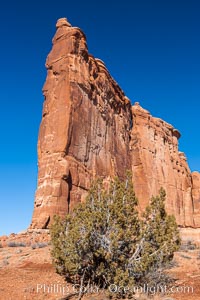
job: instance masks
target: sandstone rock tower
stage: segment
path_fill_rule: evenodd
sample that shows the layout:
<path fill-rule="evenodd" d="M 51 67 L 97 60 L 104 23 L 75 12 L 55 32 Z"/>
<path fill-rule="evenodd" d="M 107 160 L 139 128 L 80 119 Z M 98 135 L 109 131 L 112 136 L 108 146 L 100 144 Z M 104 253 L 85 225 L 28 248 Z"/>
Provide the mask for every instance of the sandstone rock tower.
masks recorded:
<path fill-rule="evenodd" d="M 53 40 L 53 47 L 46 60 L 47 77 L 43 92 L 45 98 L 38 142 L 38 182 L 31 228 L 47 228 L 51 221 L 54 214 L 63 216 L 71 210 L 76 204 L 84 199 L 92 179 L 96 176 L 101 176 L 106 180 L 115 175 L 123 177 L 127 169 L 132 170 L 135 190 L 139 198 L 141 210 L 146 206 L 151 196 L 156 194 L 161 186 L 165 188 L 168 196 L 166 206 L 167 210 L 175 215 L 179 224 L 183 226 L 200 227 L 200 173 L 191 174 L 184 153 L 178 151 L 178 141 L 180 133 L 169 124 L 157 118 L 153 117 L 137 103 L 132 106 L 130 101 L 118 85 L 110 75 L 103 61 L 94 57 L 88 53 L 85 34 L 78 28 L 71 26 L 66 18 L 61 18 L 56 25 L 57 30 Z"/>

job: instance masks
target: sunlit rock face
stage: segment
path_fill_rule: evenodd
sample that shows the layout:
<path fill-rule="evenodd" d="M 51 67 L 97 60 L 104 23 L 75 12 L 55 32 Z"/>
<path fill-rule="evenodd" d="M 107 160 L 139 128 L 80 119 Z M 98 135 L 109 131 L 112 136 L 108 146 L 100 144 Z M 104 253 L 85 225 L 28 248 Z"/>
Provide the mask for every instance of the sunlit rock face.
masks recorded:
<path fill-rule="evenodd" d="M 192 177 L 184 153 L 178 151 L 178 140 L 180 137 L 180 133 L 169 124 L 160 119 L 152 117 L 148 111 L 143 109 L 137 102 L 132 108 L 133 118 L 133 126 L 131 135 L 130 148 L 132 155 L 132 165 L 133 179 L 135 190 L 140 201 L 141 210 L 143 210 L 147 204 L 149 197 L 158 194 L 160 188 L 164 187 L 167 193 L 166 209 L 170 213 L 174 214 L 178 223 L 183 226 L 195 226 L 194 215 L 194 207 L 192 193 Z"/>
<path fill-rule="evenodd" d="M 38 140 L 38 182 L 31 228 L 47 228 L 52 221 L 53 215 L 58 214 L 62 216 L 71 211 L 76 204 L 84 200 L 93 178 L 97 176 L 103 177 L 106 182 L 115 175 L 124 178 L 126 170 L 132 170 L 134 187 L 139 200 L 139 207 L 141 211 L 148 203 L 151 196 L 156 194 L 162 185 L 167 191 L 166 209 L 171 213 L 175 214 L 178 223 L 183 226 L 199 227 L 200 223 L 199 219 L 200 211 L 200 173 L 191 174 L 184 153 L 178 151 L 178 140 L 180 136 L 179 132 L 170 125 L 163 121 L 153 117 L 136 102 L 132 107 L 130 101 L 118 85 L 110 75 L 103 61 L 94 57 L 88 53 L 85 34 L 78 28 L 71 26 L 66 19 L 62 17 L 56 24 L 57 31 L 53 39 L 53 47 L 46 60 L 47 76 L 43 89 L 44 99 L 43 111 Z"/>
<path fill-rule="evenodd" d="M 200 227 L 200 173 L 196 172 L 193 172 L 192 175 L 192 191 L 193 205 L 193 209 L 194 221 L 195 227 Z"/>
<path fill-rule="evenodd" d="M 84 199 L 92 179 L 96 176 L 101 176 L 108 179 L 116 174 L 123 178 L 126 169 L 131 169 L 130 152 L 129 153 L 130 126 L 132 117 L 131 104 L 115 81 L 113 80 L 102 61 L 88 54 L 85 35 L 79 28 L 73 27 L 64 19 L 60 19 L 57 23 L 57 31 L 53 39 L 53 47 L 46 60 L 47 78 L 43 90 L 45 99 L 38 141 L 38 185 L 36 193 L 34 212 L 31 227 L 36 228 L 43 228 L 47 227 L 54 214 L 64 215 L 73 208 L 76 204 Z"/>

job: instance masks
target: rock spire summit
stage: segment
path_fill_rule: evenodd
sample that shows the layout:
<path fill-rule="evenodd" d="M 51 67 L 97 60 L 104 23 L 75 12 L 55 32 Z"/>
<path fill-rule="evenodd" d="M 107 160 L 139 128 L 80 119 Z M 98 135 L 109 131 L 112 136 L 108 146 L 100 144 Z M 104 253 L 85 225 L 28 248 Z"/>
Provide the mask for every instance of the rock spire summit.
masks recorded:
<path fill-rule="evenodd" d="M 67 18 L 60 18 L 57 20 L 56 27 L 57 28 L 59 28 L 64 26 L 71 27 L 71 25 L 68 21 Z"/>

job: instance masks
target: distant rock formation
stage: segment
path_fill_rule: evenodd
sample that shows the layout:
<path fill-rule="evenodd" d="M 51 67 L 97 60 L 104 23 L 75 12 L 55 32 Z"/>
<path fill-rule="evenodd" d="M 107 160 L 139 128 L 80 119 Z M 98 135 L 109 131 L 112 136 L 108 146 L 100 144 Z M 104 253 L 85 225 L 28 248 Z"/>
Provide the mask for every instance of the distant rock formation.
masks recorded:
<path fill-rule="evenodd" d="M 179 226 L 200 227 L 200 174 L 196 172 L 191 174 L 184 153 L 178 151 L 178 140 L 181 134 L 169 124 L 157 118 L 153 117 L 137 103 L 132 106 L 130 101 L 118 85 L 110 75 L 103 61 L 94 57 L 88 53 L 85 34 L 78 28 L 71 26 L 66 19 L 62 18 L 56 23 L 57 31 L 53 39 L 53 47 L 47 58 L 46 65 L 48 74 L 43 90 L 45 99 L 43 109 L 42 121 L 40 127 L 38 143 L 38 182 L 31 228 L 47 228 L 51 222 L 54 214 L 64 215 L 72 210 L 77 203 L 84 200 L 93 178 L 100 175 L 106 181 L 116 174 L 123 179 L 126 170 L 132 170 L 134 187 L 139 200 L 141 211 L 146 206 L 151 196 L 157 194 L 161 185 L 167 190 L 167 199 L 166 208 L 168 212 L 175 214 Z"/>

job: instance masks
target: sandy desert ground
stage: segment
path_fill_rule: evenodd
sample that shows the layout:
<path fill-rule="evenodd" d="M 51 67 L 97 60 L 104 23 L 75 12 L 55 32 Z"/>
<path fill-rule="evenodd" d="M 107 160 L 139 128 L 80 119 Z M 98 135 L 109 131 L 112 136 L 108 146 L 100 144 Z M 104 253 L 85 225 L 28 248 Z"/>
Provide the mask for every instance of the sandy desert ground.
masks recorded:
<path fill-rule="evenodd" d="M 27 236 L 23 235 L 19 238 L 15 235 L 0 240 L 4 240 L 3 245 L 0 249 L 0 299 L 3 300 L 30 300 L 34 299 L 41 300 L 45 299 L 54 300 L 52 299 L 58 300 L 63 299 L 63 295 L 65 292 L 69 296 L 69 291 L 67 291 L 66 284 L 63 278 L 56 273 L 51 261 L 50 250 L 51 246 L 47 244 L 49 237 L 47 239 L 45 235 L 37 234 L 27 240 Z M 200 287 L 199 283 L 200 277 L 200 249 L 197 247 L 192 250 L 186 250 L 175 253 L 174 261 L 176 262 L 175 266 L 169 270 L 170 274 L 177 279 L 174 285 L 173 293 L 162 295 L 151 296 L 149 295 L 137 295 L 137 299 L 141 300 L 152 299 L 156 300 L 160 299 L 171 300 L 195 300 L 200 299 Z M 104 300 L 108 298 L 102 292 L 97 294 L 92 291 L 82 298 L 84 299 L 91 300 Z M 26 247 L 20 246 L 11 247 L 12 243 L 16 240 L 21 243 L 26 236 Z M 43 245 L 43 248 L 36 248 L 40 245 Z M 77 296 L 75 296 L 69 299 L 77 299 Z M 70 293 L 72 292 L 72 287 L 70 287 Z"/>

